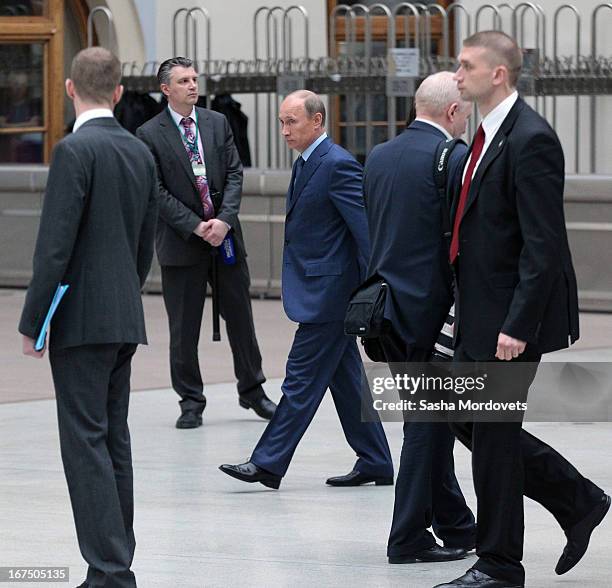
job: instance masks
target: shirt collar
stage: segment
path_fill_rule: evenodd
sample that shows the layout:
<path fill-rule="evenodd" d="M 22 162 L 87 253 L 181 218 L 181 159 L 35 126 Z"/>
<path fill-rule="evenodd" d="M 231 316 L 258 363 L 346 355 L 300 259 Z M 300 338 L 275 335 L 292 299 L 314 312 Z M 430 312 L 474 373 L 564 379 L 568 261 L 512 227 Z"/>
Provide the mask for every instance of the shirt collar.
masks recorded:
<path fill-rule="evenodd" d="M 318 145 L 324 141 L 327 137 L 326 131 L 321 135 L 306 149 L 304 151 L 301 156 L 306 162 L 310 156 L 314 151 Z"/>
<path fill-rule="evenodd" d="M 100 118 L 113 118 L 113 113 L 110 109 L 106 108 L 97 108 L 93 109 L 90 109 L 80 114 L 77 118 L 73 126 L 73 133 L 77 131 L 83 124 L 93 119 Z"/>
<path fill-rule="evenodd" d="M 485 138 L 491 138 L 496 133 L 514 105 L 518 98 L 518 92 L 516 90 L 501 102 L 490 112 L 484 117 L 481 124 L 485 133 Z"/>
<path fill-rule="evenodd" d="M 182 119 L 185 118 L 184 116 L 175 111 L 168 104 L 168 109 L 177 127 L 180 126 Z M 195 106 L 193 106 L 191 112 L 189 116 L 195 123 L 196 120 L 196 113 Z"/>
<path fill-rule="evenodd" d="M 452 140 L 453 138 L 451 135 L 445 128 L 438 124 L 428 119 L 418 117 L 414 119 L 414 122 L 420 122 L 428 124 L 432 126 L 444 134 L 444 135 L 448 140 Z"/>

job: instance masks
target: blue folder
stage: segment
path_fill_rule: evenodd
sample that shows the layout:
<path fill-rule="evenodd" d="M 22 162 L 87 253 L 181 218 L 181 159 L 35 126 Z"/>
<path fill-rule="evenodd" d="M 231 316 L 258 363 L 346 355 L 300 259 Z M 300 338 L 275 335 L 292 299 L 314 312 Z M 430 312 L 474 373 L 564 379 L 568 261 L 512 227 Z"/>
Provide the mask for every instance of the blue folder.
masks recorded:
<path fill-rule="evenodd" d="M 57 309 L 62 298 L 70 286 L 59 284 L 57 288 L 38 336 L 35 343 L 34 349 L 37 351 L 41 351 L 44 347 L 49 326 L 53 316 Z"/>

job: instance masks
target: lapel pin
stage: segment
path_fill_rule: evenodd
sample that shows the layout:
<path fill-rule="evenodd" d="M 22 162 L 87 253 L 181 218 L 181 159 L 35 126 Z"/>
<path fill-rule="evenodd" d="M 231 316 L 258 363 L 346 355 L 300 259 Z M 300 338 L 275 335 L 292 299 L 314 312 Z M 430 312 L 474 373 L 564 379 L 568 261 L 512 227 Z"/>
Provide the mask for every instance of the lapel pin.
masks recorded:
<path fill-rule="evenodd" d="M 505 141 L 501 140 L 498 145 L 498 149 L 499 147 L 500 149 L 503 144 L 504 142 Z"/>

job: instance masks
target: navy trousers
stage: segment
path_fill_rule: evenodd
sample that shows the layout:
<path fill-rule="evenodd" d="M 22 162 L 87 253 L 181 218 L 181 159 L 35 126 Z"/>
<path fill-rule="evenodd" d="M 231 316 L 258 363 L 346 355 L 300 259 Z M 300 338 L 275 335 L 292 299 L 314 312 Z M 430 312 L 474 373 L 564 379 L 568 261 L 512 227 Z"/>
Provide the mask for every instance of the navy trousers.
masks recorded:
<path fill-rule="evenodd" d="M 396 485 L 393 517 L 386 555 L 390 557 L 408 556 L 436 545 L 436 540 L 428 529 L 432 527 L 436 535 L 448 547 L 473 547 L 476 539 L 476 526 L 473 514 L 467 505 L 455 475 L 453 451 L 455 438 L 447 422 L 415 422 L 405 421 L 403 428 L 404 436 Z M 384 350 L 392 373 L 402 373 L 404 362 L 416 362 L 424 364 L 428 361 L 431 351 L 405 345 L 392 346 L 384 345 Z M 432 376 L 440 375 L 434 366 L 428 366 Z"/>
<path fill-rule="evenodd" d="M 344 334 L 343 321 L 316 324 L 299 324 L 287 362 L 285 379 L 282 385 L 283 395 L 274 415 L 264 432 L 251 457 L 251 462 L 272 473 L 284 476 L 297 446 L 314 416 L 327 389 L 330 389 L 346 439 L 358 457 L 354 468 L 363 473 L 379 476 L 393 476 L 393 469 L 391 455 L 383 428 L 374 410 L 370 410 L 362 421 L 362 394 L 369 395 L 362 363 L 355 339 Z M 368 410 L 368 402 L 363 405 Z"/>

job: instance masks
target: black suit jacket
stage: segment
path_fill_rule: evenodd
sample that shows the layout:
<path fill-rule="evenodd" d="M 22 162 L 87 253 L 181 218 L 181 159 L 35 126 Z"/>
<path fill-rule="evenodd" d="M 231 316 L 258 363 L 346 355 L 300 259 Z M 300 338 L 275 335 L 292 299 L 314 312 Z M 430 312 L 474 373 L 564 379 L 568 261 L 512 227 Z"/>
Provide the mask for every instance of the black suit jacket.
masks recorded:
<path fill-rule="evenodd" d="M 167 108 L 138 129 L 135 134 L 146 143 L 153 155 L 157 165 L 160 199 L 156 241 L 157 254 L 161 265 L 182 266 L 194 265 L 210 254 L 211 246 L 192 232 L 203 218 L 203 209 L 191 165 L 178 129 Z M 206 109 L 196 107 L 198 115 L 198 127 L 202 142 L 209 186 L 215 208 L 215 216 L 229 225 L 232 229 L 237 258 L 245 257 L 245 252 L 241 228 L 238 219 L 242 187 L 242 167 L 228 121 L 223 115 Z"/>
<path fill-rule="evenodd" d="M 448 260 L 448 248 L 443 235 L 442 203 L 434 182 L 434 159 L 438 145 L 447 138 L 443 133 L 431 125 L 415 120 L 406 130 L 394 139 L 374 147 L 366 162 L 364 177 L 364 191 L 372 251 L 367 275 L 378 274 L 385 279 L 389 286 L 385 315 L 405 342 L 423 349 L 432 349 L 452 302 L 452 276 Z M 448 170 L 449 183 L 458 174 L 467 148 L 460 143 L 452 152 Z"/>
<path fill-rule="evenodd" d="M 519 98 L 509 113 L 485 154 L 473 178 L 460 227 L 460 253 L 457 264 L 458 302 L 458 334 L 469 355 L 476 359 L 494 359 L 499 332 L 527 342 L 541 353 L 565 348 L 579 336 L 576 280 L 567 239 L 563 206 L 564 174 L 564 156 L 558 137 L 545 120 Z"/>
<path fill-rule="evenodd" d="M 111 118 L 98 118 L 86 122 L 78 131 L 59 142 L 54 150 L 46 188 L 40 225 L 33 261 L 33 272 L 19 326 L 19 332 L 32 338 L 37 337 L 57 286 L 60 282 L 70 286 L 52 322 L 50 347 L 60 348 L 90 344 L 123 343 L 146 343 L 145 325 L 140 291 L 150 268 L 153 252 L 154 229 L 157 215 L 157 185 L 154 179 L 155 163 L 145 146 Z"/>

